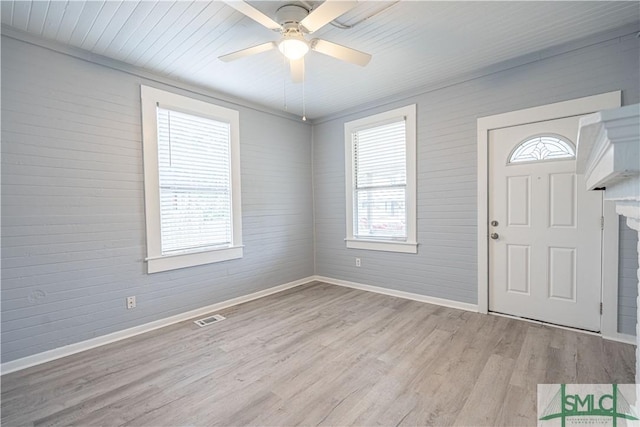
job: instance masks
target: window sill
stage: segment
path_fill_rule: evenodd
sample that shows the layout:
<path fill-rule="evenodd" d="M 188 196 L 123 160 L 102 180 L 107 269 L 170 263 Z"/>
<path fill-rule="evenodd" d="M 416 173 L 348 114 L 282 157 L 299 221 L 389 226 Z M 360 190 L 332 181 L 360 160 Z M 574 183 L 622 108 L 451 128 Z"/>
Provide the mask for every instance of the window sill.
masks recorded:
<path fill-rule="evenodd" d="M 243 246 L 236 246 L 222 249 L 193 253 L 161 256 L 157 257 L 150 257 L 146 259 L 147 263 L 148 274 L 165 271 L 173 270 L 188 267 L 220 262 L 235 259 L 243 258 Z"/>
<path fill-rule="evenodd" d="M 345 239 L 347 248 L 358 249 L 382 251 L 405 253 L 417 253 L 417 248 L 418 244 L 414 242 L 406 242 L 384 241 L 367 240 Z"/>

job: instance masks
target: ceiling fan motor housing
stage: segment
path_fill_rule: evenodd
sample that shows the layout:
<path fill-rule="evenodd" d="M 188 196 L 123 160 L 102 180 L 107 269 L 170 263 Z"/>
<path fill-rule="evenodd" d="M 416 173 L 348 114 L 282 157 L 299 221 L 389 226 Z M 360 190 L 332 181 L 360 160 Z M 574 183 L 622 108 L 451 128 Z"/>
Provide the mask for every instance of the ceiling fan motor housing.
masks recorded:
<path fill-rule="evenodd" d="M 288 4 L 281 7 L 277 10 L 276 15 L 277 22 L 282 26 L 282 32 L 285 33 L 297 31 L 298 32 L 305 29 L 299 24 L 303 19 L 309 15 L 309 11 L 302 6 L 292 4 Z"/>

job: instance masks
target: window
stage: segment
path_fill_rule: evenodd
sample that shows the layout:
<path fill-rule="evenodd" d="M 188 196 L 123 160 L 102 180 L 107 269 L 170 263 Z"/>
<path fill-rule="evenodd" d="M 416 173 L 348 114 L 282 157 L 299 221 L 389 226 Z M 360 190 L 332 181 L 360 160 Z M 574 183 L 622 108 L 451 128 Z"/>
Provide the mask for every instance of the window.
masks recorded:
<path fill-rule="evenodd" d="M 243 256 L 241 225 L 239 150 L 239 113 L 233 110 L 141 85 L 146 220 L 148 273 L 163 271 L 239 258 Z"/>
<path fill-rule="evenodd" d="M 347 227 L 346 246 L 351 248 L 411 253 L 417 253 L 416 228 L 416 105 L 409 106 L 350 122 L 345 124 L 345 148 Z"/>
<path fill-rule="evenodd" d="M 511 154 L 509 159 L 509 163 L 515 163 L 532 162 L 559 159 L 575 159 L 575 150 L 572 143 L 562 137 L 554 135 L 541 135 L 525 139 L 522 143 L 518 144 Z"/>

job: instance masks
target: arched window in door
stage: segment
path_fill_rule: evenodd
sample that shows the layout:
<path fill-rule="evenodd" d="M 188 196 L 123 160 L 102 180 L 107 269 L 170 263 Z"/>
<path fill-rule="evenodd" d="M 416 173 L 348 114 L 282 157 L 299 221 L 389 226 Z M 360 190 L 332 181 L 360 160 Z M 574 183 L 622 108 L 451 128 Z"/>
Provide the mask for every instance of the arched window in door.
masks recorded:
<path fill-rule="evenodd" d="M 575 149 L 573 144 L 568 140 L 558 135 L 545 134 L 527 138 L 515 147 L 509 158 L 508 164 L 530 162 L 536 162 L 560 159 L 575 159 Z"/>

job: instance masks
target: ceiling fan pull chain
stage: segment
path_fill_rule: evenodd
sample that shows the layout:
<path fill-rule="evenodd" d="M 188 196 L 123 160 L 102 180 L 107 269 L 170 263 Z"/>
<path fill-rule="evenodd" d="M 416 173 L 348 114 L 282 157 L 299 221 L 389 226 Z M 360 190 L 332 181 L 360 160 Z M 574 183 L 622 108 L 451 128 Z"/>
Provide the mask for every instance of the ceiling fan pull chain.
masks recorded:
<path fill-rule="evenodd" d="M 304 121 L 308 120 L 306 118 L 306 100 L 305 96 L 306 74 L 306 68 L 304 65 L 304 59 L 303 61 L 303 70 L 302 91 L 302 100 L 303 106 L 302 104 L 303 109 L 303 113 L 302 120 Z"/>
<path fill-rule="evenodd" d="M 284 112 L 288 111 L 287 98 L 287 93 L 286 89 L 287 85 L 287 70 L 287 58 L 283 56 L 283 68 L 285 72 L 283 74 L 283 92 Z"/>

